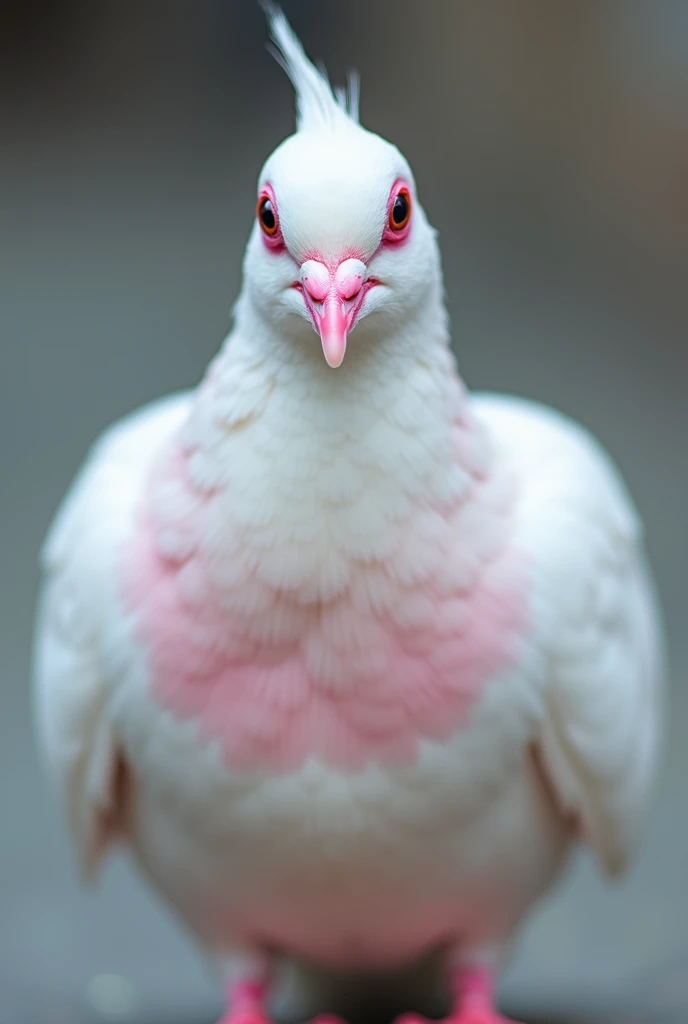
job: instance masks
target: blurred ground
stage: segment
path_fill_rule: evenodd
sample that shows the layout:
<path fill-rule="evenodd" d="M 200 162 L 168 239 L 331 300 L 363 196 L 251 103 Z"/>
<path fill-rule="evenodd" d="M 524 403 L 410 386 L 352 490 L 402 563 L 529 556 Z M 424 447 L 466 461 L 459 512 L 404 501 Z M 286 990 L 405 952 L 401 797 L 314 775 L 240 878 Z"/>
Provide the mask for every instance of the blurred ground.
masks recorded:
<path fill-rule="evenodd" d="M 353 63 L 362 73 L 362 121 L 399 144 L 415 169 L 422 200 L 440 234 L 456 352 L 469 386 L 517 392 L 554 404 L 592 428 L 620 464 L 644 518 L 668 620 L 673 682 L 669 745 L 659 800 L 643 855 L 622 888 L 606 889 L 586 856 L 576 860 L 561 892 L 534 917 L 519 943 L 503 991 L 515 1012 L 611 1024 L 688 1019 L 688 924 L 686 920 L 688 729 L 686 606 L 688 476 L 684 451 L 688 373 L 688 2 L 546 2 L 351 0 L 344 6 L 284 0 L 284 7 L 313 56 L 323 58 L 336 82 Z M 29 657 L 38 547 L 57 503 L 94 437 L 107 423 L 161 393 L 195 384 L 228 328 L 261 162 L 291 127 L 293 96 L 281 71 L 266 54 L 264 18 L 252 0 L 17 1 L 0 5 L 0 505 L 3 581 L 0 593 L 0 1024 L 70 1024 L 97 1019 L 176 1022 L 212 1019 L 217 997 L 192 946 L 121 861 L 111 865 L 95 895 L 77 885 L 67 843 L 35 757 L 29 717 Z"/>

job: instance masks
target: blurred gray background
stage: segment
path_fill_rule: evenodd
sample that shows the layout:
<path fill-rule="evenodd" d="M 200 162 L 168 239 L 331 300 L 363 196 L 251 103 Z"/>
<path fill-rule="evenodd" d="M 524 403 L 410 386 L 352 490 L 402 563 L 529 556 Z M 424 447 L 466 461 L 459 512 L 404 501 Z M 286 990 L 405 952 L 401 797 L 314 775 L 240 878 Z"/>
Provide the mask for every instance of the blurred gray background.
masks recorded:
<path fill-rule="evenodd" d="M 507 1006 L 553 1018 L 641 1020 L 688 1020 L 688 722 L 686 598 L 688 318 L 688 3 L 677 0 L 520 0 L 348 0 L 344 3 L 284 0 L 284 8 L 313 58 L 323 58 L 335 83 L 352 65 L 362 73 L 362 121 L 400 146 L 415 169 L 422 202 L 440 233 L 455 348 L 470 387 L 514 391 L 555 405 L 592 427 L 621 466 L 644 518 L 667 618 L 672 666 L 670 736 L 660 794 L 647 842 L 635 869 L 620 888 L 604 887 L 587 856 L 578 857 L 561 891 L 532 918 L 503 986 Z M 292 127 L 293 91 L 266 49 L 265 19 L 254 0 L 18 0 L 0 3 L 0 521 L 2 528 L 0 610 L 0 1023 L 68 1024 L 99 1020 L 209 1021 L 220 1004 L 193 945 L 120 859 L 110 864 L 96 893 L 83 892 L 35 754 L 30 721 L 29 664 L 38 549 L 52 515 L 93 438 L 111 421 L 164 392 L 194 385 L 228 329 L 262 161 Z"/>

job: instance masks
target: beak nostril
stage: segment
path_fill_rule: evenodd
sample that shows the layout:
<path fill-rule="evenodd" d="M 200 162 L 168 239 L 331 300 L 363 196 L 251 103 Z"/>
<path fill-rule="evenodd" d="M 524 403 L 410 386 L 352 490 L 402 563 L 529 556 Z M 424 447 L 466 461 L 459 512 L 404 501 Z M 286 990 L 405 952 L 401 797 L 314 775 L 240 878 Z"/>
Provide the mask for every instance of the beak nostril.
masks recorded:
<path fill-rule="evenodd" d="M 328 285 L 310 276 L 306 276 L 303 280 L 303 284 L 310 297 L 315 301 L 322 301 L 326 296 L 328 289 Z"/>
<path fill-rule="evenodd" d="M 344 357 L 348 333 L 356 320 L 367 291 L 379 282 L 369 278 L 367 267 L 361 260 L 349 258 L 336 265 L 327 265 L 318 260 L 312 259 L 305 261 L 300 268 L 300 288 L 315 328 L 320 335 L 325 358 L 331 367 L 339 367 Z"/>
<path fill-rule="evenodd" d="M 310 297 L 316 301 L 323 301 L 330 287 L 330 277 L 328 269 L 321 263 L 315 260 L 309 260 L 304 263 L 301 268 L 301 278 L 302 284 Z"/>
<path fill-rule="evenodd" d="M 353 258 L 349 258 L 340 263 L 335 273 L 334 283 L 337 295 L 344 301 L 348 301 L 354 298 L 361 292 L 367 273 L 366 265 L 360 260 Z"/>
<path fill-rule="evenodd" d="M 343 300 L 349 300 L 355 297 L 361 290 L 363 283 L 363 279 L 361 274 L 355 273 L 338 282 L 338 293 Z"/>

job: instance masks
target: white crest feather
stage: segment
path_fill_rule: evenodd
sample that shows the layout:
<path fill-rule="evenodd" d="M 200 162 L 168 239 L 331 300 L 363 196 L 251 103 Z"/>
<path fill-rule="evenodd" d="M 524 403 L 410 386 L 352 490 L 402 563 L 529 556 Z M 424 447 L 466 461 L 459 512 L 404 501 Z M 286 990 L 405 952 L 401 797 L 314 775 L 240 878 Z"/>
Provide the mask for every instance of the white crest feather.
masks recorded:
<path fill-rule="evenodd" d="M 359 109 L 359 77 L 354 71 L 349 74 L 348 88 L 338 88 L 333 91 L 324 70 L 318 70 L 307 57 L 301 44 L 291 28 L 282 10 L 270 0 L 263 0 L 262 5 L 268 18 L 271 34 L 275 47 L 270 49 L 290 79 L 296 92 L 297 131 L 334 130 L 344 122 L 358 123 Z"/>

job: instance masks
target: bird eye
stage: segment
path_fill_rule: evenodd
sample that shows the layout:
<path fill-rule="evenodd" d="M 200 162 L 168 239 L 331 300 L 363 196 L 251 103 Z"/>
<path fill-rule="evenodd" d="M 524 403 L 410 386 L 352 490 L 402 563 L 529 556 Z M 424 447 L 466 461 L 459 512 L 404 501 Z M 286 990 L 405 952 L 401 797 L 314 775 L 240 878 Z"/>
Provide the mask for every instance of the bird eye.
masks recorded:
<path fill-rule="evenodd" d="M 273 239 L 278 231 L 278 219 L 271 198 L 267 195 L 262 195 L 259 200 L 257 210 L 257 216 L 261 227 L 265 235 Z"/>
<path fill-rule="evenodd" d="M 395 232 L 401 232 L 406 228 L 409 222 L 411 214 L 411 198 L 409 190 L 404 187 L 400 189 L 391 205 L 389 215 L 389 227 Z"/>

